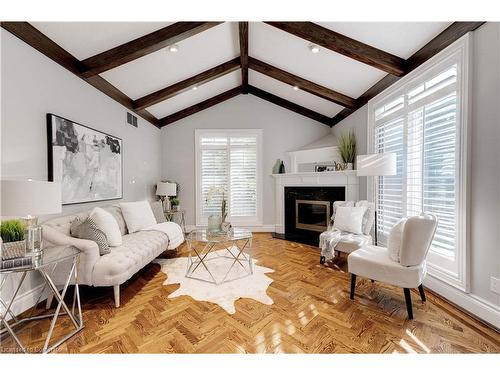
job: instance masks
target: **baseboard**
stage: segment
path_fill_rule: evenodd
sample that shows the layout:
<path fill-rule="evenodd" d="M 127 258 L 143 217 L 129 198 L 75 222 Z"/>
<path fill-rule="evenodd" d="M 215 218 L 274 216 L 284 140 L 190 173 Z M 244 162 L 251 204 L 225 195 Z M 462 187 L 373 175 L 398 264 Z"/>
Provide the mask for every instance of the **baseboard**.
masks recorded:
<path fill-rule="evenodd" d="M 243 225 L 240 227 L 251 229 L 252 232 L 274 232 L 275 230 L 275 225 Z M 186 225 L 186 231 L 188 232 L 197 229 L 203 229 L 207 227 L 202 226 L 190 225 Z"/>
<path fill-rule="evenodd" d="M 500 306 L 497 306 L 473 294 L 463 292 L 429 275 L 428 274 L 423 285 L 476 317 L 495 327 L 500 330 Z"/>

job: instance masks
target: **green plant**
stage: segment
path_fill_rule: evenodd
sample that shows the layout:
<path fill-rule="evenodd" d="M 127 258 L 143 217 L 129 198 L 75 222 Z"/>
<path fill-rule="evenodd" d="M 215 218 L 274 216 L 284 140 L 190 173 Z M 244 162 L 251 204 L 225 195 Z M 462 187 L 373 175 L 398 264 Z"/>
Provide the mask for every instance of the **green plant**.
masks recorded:
<path fill-rule="evenodd" d="M 176 197 L 170 197 L 170 202 L 172 206 L 178 206 L 180 202 L 178 198 Z"/>
<path fill-rule="evenodd" d="M 340 137 L 339 144 L 338 149 L 339 147 L 339 152 L 344 163 L 354 163 L 355 158 L 356 154 L 356 137 L 354 131 L 350 130 L 347 134 L 342 134 Z"/>
<path fill-rule="evenodd" d="M 13 219 L 11 220 L 7 220 L 0 223 L 0 235 L 4 243 L 20 241 L 24 240 L 25 224 L 21 220 L 17 219 Z"/>

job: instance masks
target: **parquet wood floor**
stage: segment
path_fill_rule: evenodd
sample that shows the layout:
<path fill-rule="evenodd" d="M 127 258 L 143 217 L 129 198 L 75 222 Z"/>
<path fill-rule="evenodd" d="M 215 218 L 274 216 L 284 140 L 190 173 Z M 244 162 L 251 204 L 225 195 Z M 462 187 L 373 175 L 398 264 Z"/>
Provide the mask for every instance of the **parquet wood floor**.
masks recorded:
<path fill-rule="evenodd" d="M 314 247 L 272 238 L 270 234 L 264 233 L 254 235 L 254 256 L 261 265 L 274 269 L 274 273 L 268 274 L 274 281 L 266 292 L 275 302 L 270 307 L 249 299 L 241 299 L 236 302 L 236 314 L 230 315 L 217 305 L 205 302 L 197 302 L 186 296 L 170 299 L 166 298 L 178 285 L 162 286 L 166 277 L 160 270 L 159 265 L 151 264 L 146 267 L 122 287 L 122 307 L 115 309 L 112 298 L 112 288 L 82 288 L 85 329 L 59 347 L 57 352 L 82 353 L 270 353 L 457 353 L 500 352 L 500 334 L 457 309 L 439 297 L 427 291 L 427 303 L 421 303 L 417 291 L 412 292 L 415 320 L 408 321 L 402 290 L 383 284 L 362 279 L 358 281 L 355 301 L 349 300 L 349 279 L 345 262 L 330 268 L 318 265 L 319 251 Z M 47 329 L 48 322 L 29 323 L 21 332 L 21 338 L 30 341 L 30 348 L 41 348 L 43 341 L 42 333 Z M 10 338 L 0 343 L 4 352 L 15 347 Z M 57 335 L 70 325 L 65 317 L 64 323 L 56 330 Z M 186 256 L 186 250 L 184 245 L 177 255 Z"/>

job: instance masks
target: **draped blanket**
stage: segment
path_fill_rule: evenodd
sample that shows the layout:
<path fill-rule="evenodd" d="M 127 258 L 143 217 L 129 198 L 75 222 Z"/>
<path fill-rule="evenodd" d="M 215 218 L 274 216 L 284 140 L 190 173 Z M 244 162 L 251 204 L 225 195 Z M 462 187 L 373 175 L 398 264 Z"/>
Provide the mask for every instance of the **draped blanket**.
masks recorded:
<path fill-rule="evenodd" d="M 140 231 L 158 231 L 163 233 L 168 236 L 169 242 L 168 249 L 171 250 L 176 248 L 184 242 L 184 235 L 181 228 L 178 224 L 171 222 L 160 223 L 143 229 Z"/>
<path fill-rule="evenodd" d="M 321 256 L 324 257 L 326 261 L 331 261 L 334 257 L 334 250 L 336 246 L 342 237 L 342 232 L 335 229 L 331 229 L 327 231 L 320 234 L 319 246 L 321 250 Z"/>

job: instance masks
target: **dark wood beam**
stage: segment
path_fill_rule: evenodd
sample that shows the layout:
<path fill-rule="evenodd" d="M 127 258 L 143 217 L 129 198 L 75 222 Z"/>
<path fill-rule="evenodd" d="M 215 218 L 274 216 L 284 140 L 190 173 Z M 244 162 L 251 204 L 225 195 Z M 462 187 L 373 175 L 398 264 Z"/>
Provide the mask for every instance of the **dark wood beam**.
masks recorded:
<path fill-rule="evenodd" d="M 272 103 L 307 117 L 324 124 L 330 126 L 331 118 L 294 103 L 270 93 L 253 86 L 249 84 L 249 93 Z"/>
<path fill-rule="evenodd" d="M 290 85 L 299 87 L 300 89 L 340 105 L 349 108 L 354 108 L 355 104 L 355 99 L 325 87 L 287 72 L 264 62 L 251 57 L 249 59 L 249 68 L 275 79 Z"/>
<path fill-rule="evenodd" d="M 173 114 L 167 116 L 163 118 L 159 119 L 159 123 L 160 127 L 162 127 L 184 118 L 208 108 L 241 94 L 242 88 L 243 87 L 239 86 L 234 88 L 213 97 L 184 109 Z"/>
<path fill-rule="evenodd" d="M 158 125 L 157 119 L 151 114 L 144 110 L 139 111 L 134 109 L 132 99 L 126 95 L 100 76 L 88 77 L 88 78 L 81 76 L 80 62 L 73 56 L 30 24 L 26 22 L 1 22 L 0 26 L 14 35 L 38 51 L 76 75 L 103 93 L 116 101 L 157 127 Z"/>
<path fill-rule="evenodd" d="M 194 86 L 203 84 L 239 69 L 240 67 L 240 57 L 234 59 L 198 74 L 185 80 L 179 82 L 155 92 L 140 98 L 134 101 L 133 105 L 136 110 L 141 110 L 186 91 L 190 89 Z"/>
<path fill-rule="evenodd" d="M 249 64 L 248 47 L 249 43 L 248 38 L 248 22 L 239 22 L 239 37 L 240 51 L 240 55 L 242 74 L 242 93 L 247 95 L 248 91 L 248 68 Z"/>
<path fill-rule="evenodd" d="M 84 77 L 92 76 L 117 67 L 171 45 L 204 31 L 221 23 L 222 22 L 178 22 L 158 30 L 121 45 L 88 58 L 82 61 L 82 73 Z"/>
<path fill-rule="evenodd" d="M 384 71 L 393 75 L 400 76 L 404 74 L 405 68 L 405 60 L 399 57 L 366 44 L 333 31 L 311 22 L 265 22 L 268 24 L 289 33 L 323 47 Z"/>
<path fill-rule="evenodd" d="M 407 61 L 405 74 L 407 74 L 447 47 L 467 33 L 475 30 L 486 22 L 455 22 L 447 28 L 410 57 Z M 331 126 L 334 126 L 363 106 L 371 99 L 389 87 L 402 77 L 387 75 L 362 94 L 356 101 L 356 106 L 350 109 L 346 108 L 332 118 Z"/>

